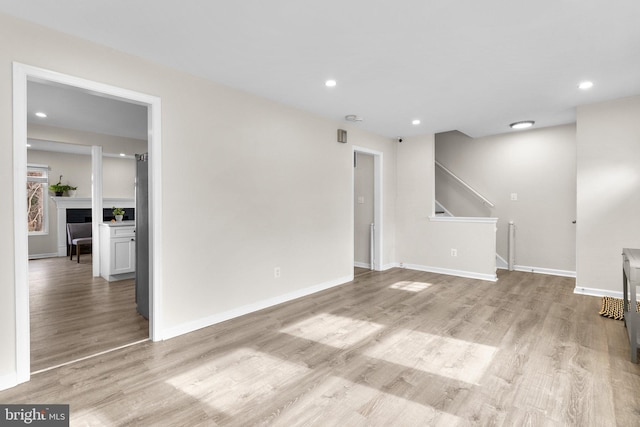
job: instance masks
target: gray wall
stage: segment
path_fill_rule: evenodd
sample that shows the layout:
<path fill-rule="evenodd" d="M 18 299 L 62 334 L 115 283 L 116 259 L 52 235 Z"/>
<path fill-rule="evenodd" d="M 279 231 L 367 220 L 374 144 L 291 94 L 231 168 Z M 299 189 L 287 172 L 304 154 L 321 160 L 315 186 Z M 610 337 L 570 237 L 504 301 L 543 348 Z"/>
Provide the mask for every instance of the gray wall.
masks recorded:
<path fill-rule="evenodd" d="M 357 166 L 354 170 L 354 264 L 363 267 L 369 266 L 371 261 L 370 250 L 370 224 L 374 222 L 374 156 L 362 153 L 356 153 L 357 159 Z"/>
<path fill-rule="evenodd" d="M 617 296 L 622 293 L 621 252 L 624 247 L 640 248 L 640 96 L 579 107 L 577 111 L 577 203 L 578 211 L 577 234 L 577 291 L 587 293 L 603 290 Z"/>
<path fill-rule="evenodd" d="M 474 139 L 459 132 L 449 132 L 436 135 L 436 159 L 494 203 L 496 208 L 487 207 L 477 198 L 436 168 L 436 199 L 456 216 L 487 216 L 498 217 L 497 246 L 498 254 L 507 259 L 508 221 L 514 221 L 516 225 L 516 263 L 519 267 L 568 274 L 575 272 L 575 226 L 571 223 L 576 217 L 576 125 L 565 125 L 521 132 L 516 132 Z M 511 193 L 517 193 L 517 201 L 511 201 Z"/>

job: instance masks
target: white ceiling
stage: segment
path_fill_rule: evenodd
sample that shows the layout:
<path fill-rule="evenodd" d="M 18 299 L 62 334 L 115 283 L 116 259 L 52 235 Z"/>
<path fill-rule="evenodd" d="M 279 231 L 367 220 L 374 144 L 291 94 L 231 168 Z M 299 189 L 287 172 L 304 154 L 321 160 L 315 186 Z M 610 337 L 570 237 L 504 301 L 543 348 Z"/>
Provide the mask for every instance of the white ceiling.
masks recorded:
<path fill-rule="evenodd" d="M 112 0 L 105 2 L 78 0 L 0 0 L 0 11 L 238 88 L 336 120 L 353 113 L 365 118 L 359 126 L 389 137 L 458 130 L 475 137 L 509 131 L 508 123 L 523 120 L 535 120 L 538 127 L 574 122 L 576 106 L 640 93 L 640 0 L 541 0 L 533 1 L 503 0 L 326 0 L 313 2 L 296 0 L 258 0 L 224 1 Z M 577 84 L 586 78 L 596 85 L 589 91 L 578 91 Z M 323 82 L 331 77 L 339 82 L 335 88 L 326 88 Z M 410 125 L 416 117 L 423 122 L 417 126 Z"/>
<path fill-rule="evenodd" d="M 129 103 L 91 94 L 79 89 L 62 85 L 47 84 L 29 81 L 27 88 L 27 119 L 29 124 L 38 124 L 138 139 L 146 140 L 148 135 L 147 118 L 147 107 Z M 36 112 L 43 112 L 47 114 L 47 118 L 40 118 L 35 115 Z"/>

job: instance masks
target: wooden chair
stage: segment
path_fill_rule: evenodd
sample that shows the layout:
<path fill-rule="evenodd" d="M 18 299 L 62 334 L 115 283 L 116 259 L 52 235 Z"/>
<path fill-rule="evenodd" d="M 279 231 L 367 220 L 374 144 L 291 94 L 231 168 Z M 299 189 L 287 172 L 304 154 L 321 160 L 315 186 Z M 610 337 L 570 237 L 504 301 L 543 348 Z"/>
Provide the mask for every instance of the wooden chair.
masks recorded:
<path fill-rule="evenodd" d="M 75 246 L 78 264 L 80 262 L 81 246 L 86 245 L 92 246 L 92 223 L 67 223 L 68 246 L 71 260 L 73 259 L 73 250 Z"/>

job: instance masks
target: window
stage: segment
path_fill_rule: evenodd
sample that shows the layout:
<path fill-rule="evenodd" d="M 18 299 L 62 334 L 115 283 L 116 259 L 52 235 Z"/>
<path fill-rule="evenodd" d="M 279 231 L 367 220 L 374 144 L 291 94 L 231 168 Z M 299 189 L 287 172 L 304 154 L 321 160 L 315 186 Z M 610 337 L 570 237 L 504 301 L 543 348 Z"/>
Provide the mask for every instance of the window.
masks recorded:
<path fill-rule="evenodd" d="M 48 166 L 44 165 L 27 165 L 27 196 L 28 218 L 28 231 L 29 235 L 41 235 L 48 234 L 48 205 L 46 197 L 48 193 Z"/>

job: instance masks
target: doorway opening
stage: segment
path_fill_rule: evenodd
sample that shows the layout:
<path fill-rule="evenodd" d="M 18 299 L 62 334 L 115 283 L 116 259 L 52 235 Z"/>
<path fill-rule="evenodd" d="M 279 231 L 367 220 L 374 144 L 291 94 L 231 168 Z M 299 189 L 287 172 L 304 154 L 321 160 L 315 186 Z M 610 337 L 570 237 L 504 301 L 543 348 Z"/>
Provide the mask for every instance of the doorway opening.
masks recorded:
<path fill-rule="evenodd" d="M 352 193 L 353 197 L 354 251 L 353 257 L 354 276 L 373 270 L 379 271 L 383 269 L 382 255 L 383 241 L 383 221 L 382 170 L 383 156 L 382 152 L 354 146 L 353 151 L 353 174 Z"/>
<path fill-rule="evenodd" d="M 148 238 L 149 256 L 149 312 L 148 335 L 154 342 L 163 338 L 159 327 L 161 318 L 160 303 L 161 277 L 159 273 L 161 262 L 161 246 L 159 229 L 161 221 L 161 147 L 160 98 L 63 74 L 22 64 L 14 63 L 13 71 L 14 85 L 13 113 L 14 139 L 14 198 L 13 202 L 14 220 L 15 287 L 16 339 L 15 355 L 16 359 L 16 383 L 28 381 L 31 373 L 29 285 L 29 261 L 27 231 L 27 210 L 25 202 L 27 195 L 27 90 L 28 82 L 37 82 L 53 85 L 62 85 L 93 95 L 145 107 L 147 112 L 147 125 L 149 165 L 149 234 Z M 91 198 L 91 216 L 100 220 L 92 221 L 93 252 L 92 257 L 92 278 L 100 277 L 100 233 L 98 227 L 103 217 L 102 149 L 94 145 L 91 149 L 92 165 Z"/>

